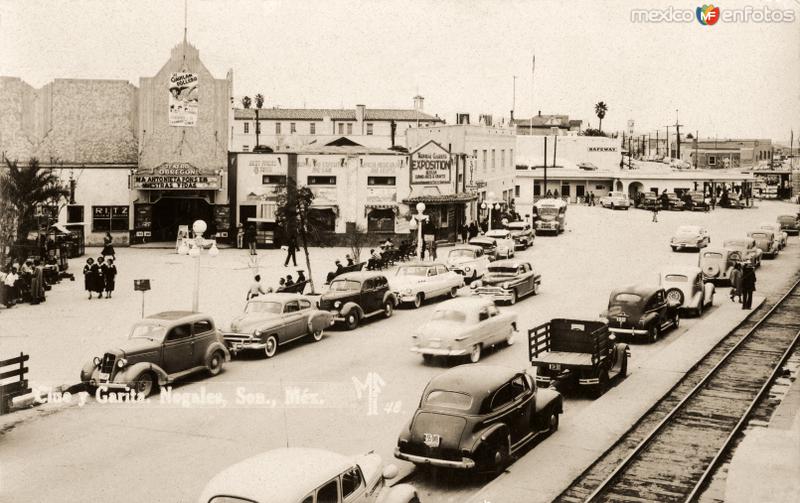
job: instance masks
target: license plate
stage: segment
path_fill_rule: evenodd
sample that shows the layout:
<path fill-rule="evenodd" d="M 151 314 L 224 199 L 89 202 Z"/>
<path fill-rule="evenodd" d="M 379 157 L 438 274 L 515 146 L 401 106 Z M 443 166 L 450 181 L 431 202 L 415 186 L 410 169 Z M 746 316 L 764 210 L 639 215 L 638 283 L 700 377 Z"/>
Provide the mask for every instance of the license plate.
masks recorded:
<path fill-rule="evenodd" d="M 616 321 L 622 323 L 626 322 L 627 318 L 628 317 L 622 316 L 617 316 L 616 319 Z"/>
<path fill-rule="evenodd" d="M 561 365 L 557 363 L 552 363 L 550 364 L 549 365 L 549 369 L 552 370 L 556 371 L 560 371 L 561 367 Z"/>
<path fill-rule="evenodd" d="M 98 375 L 98 379 L 101 380 L 108 380 L 111 374 L 103 372 L 99 372 Z"/>
<path fill-rule="evenodd" d="M 431 448 L 435 448 L 439 446 L 441 438 L 440 435 L 436 434 L 424 433 L 424 441 L 425 445 Z"/>

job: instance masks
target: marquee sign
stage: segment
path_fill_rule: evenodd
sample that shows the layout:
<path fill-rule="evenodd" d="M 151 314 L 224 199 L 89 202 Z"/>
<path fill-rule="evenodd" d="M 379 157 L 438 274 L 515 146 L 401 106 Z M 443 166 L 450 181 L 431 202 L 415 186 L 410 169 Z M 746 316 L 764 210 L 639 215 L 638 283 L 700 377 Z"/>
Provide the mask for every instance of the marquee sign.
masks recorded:
<path fill-rule="evenodd" d="M 165 162 L 151 170 L 137 172 L 133 178 L 133 188 L 139 190 L 218 190 L 221 185 L 220 176 L 201 173 L 199 169 L 191 164 L 183 162 Z"/>
<path fill-rule="evenodd" d="M 434 141 L 430 141 L 411 153 L 410 170 L 410 184 L 417 184 L 430 185 L 449 184 L 451 181 L 451 171 L 452 163 L 450 153 Z"/>

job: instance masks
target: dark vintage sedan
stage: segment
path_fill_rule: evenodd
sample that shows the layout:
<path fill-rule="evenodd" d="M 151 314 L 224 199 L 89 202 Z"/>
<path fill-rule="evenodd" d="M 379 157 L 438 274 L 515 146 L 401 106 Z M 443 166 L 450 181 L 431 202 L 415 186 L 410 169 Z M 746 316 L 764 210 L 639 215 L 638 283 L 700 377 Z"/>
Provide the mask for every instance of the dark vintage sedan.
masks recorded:
<path fill-rule="evenodd" d="M 170 311 L 152 315 L 134 324 L 127 340 L 116 345 L 100 356 L 85 364 L 80 374 L 81 380 L 93 394 L 97 389 L 131 391 L 135 393 L 137 398 L 147 398 L 158 385 L 164 386 L 190 374 L 205 371 L 214 376 L 221 372 L 224 362 L 230 360 L 230 354 L 224 343 L 223 337 L 208 315 L 184 311 Z"/>
<path fill-rule="evenodd" d="M 392 292 L 386 276 L 379 272 L 352 272 L 339 275 L 330 283 L 329 290 L 321 295 L 319 302 L 319 309 L 331 312 L 335 322 L 343 322 L 348 330 L 356 329 L 362 319 L 369 318 L 381 314 L 387 318 L 391 316 L 398 302 L 396 295 Z"/>
<path fill-rule="evenodd" d="M 491 298 L 496 301 L 506 302 L 513 305 L 519 299 L 529 295 L 537 295 L 541 282 L 541 275 L 533 268 L 529 262 L 511 259 L 495 261 L 489 266 L 488 271 L 482 280 L 472 283 L 471 287 L 474 293 L 478 295 Z"/>
<path fill-rule="evenodd" d="M 662 332 L 670 328 L 678 328 L 680 321 L 679 315 L 680 301 L 668 298 L 663 288 L 658 286 L 644 285 L 632 285 L 612 291 L 609 298 L 608 309 L 600 316 L 608 320 L 609 330 L 613 333 L 622 336 L 644 337 L 651 342 L 656 342 Z"/>
<path fill-rule="evenodd" d="M 563 407 L 563 397 L 555 390 L 537 388 L 533 378 L 527 373 L 501 366 L 470 364 L 455 367 L 432 379 L 424 390 L 419 406 L 412 419 L 400 434 L 395 452 L 396 457 L 416 464 L 466 470 L 501 472 L 511 461 L 512 456 L 535 439 L 557 430 Z"/>
<path fill-rule="evenodd" d="M 780 226 L 781 230 L 785 232 L 789 235 L 796 235 L 800 234 L 800 216 L 788 215 L 781 215 L 777 217 L 777 222 Z"/>

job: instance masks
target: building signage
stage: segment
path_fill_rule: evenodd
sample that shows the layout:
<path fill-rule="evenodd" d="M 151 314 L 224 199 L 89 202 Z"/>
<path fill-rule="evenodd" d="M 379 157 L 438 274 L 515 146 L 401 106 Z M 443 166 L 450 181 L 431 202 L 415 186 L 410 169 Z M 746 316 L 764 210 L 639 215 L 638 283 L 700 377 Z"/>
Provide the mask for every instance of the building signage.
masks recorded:
<path fill-rule="evenodd" d="M 240 163 L 243 158 L 243 169 L 251 170 L 254 175 L 273 174 L 286 174 L 286 170 L 281 157 L 265 154 L 257 154 L 253 155 L 240 156 Z"/>
<path fill-rule="evenodd" d="M 450 153 L 434 141 L 430 141 L 411 153 L 410 170 L 411 184 L 420 184 L 429 185 L 448 184 L 451 180 L 451 167 L 452 163 Z"/>
<path fill-rule="evenodd" d="M 617 152 L 617 147 L 588 147 L 588 151 L 591 152 Z"/>
<path fill-rule="evenodd" d="M 196 125 L 198 113 L 198 76 L 194 73 L 178 72 L 171 74 L 168 85 L 169 93 L 168 101 L 169 105 L 168 118 L 170 126 L 185 127 L 193 127 Z"/>
<path fill-rule="evenodd" d="M 156 167 L 150 172 L 141 172 L 134 175 L 133 189 L 144 190 L 216 190 L 220 188 L 220 176 L 201 174 L 198 168 L 188 163 L 176 162 L 167 162 Z"/>

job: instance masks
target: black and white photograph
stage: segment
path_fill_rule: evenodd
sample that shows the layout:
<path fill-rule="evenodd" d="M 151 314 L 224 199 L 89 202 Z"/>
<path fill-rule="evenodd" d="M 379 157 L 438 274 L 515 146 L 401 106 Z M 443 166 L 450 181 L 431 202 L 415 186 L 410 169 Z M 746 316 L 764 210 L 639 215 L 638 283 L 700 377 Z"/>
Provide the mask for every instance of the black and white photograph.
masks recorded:
<path fill-rule="evenodd" d="M 617 502 L 794 503 L 800 488 L 800 0 L 607 0 L 0 0 L 0 502 L 30 503 L 548 503 Z"/>

